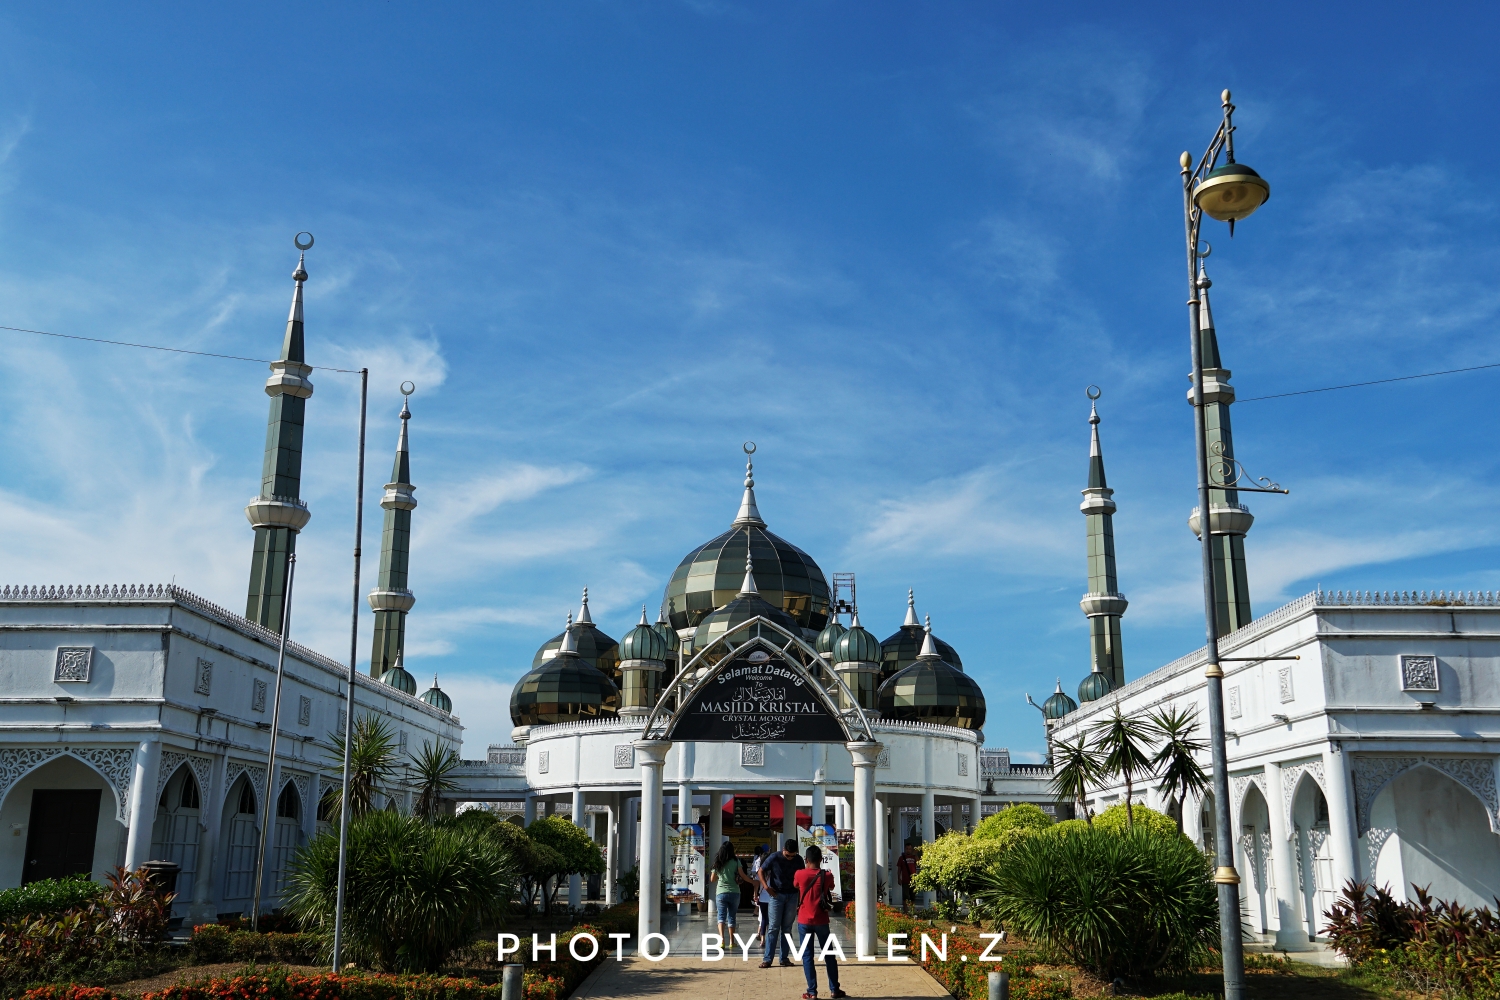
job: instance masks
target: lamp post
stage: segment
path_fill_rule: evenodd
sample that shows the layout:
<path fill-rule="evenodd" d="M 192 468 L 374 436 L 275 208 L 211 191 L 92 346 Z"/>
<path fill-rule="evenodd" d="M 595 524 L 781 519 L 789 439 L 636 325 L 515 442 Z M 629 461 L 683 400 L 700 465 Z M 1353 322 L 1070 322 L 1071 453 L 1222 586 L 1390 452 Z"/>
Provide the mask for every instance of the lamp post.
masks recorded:
<path fill-rule="evenodd" d="M 1260 486 L 1240 485 L 1242 472 L 1233 460 L 1215 461 L 1211 474 L 1205 417 L 1203 359 L 1200 323 L 1200 290 L 1207 285 L 1199 279 L 1198 260 L 1209 251 L 1199 249 L 1200 224 L 1204 215 L 1229 223 L 1231 237 L 1235 222 L 1252 214 L 1269 198 L 1269 186 L 1253 169 L 1234 161 L 1231 91 L 1222 92 L 1223 119 L 1196 169 L 1191 154 L 1185 151 L 1180 157 L 1186 237 L 1192 372 L 1192 404 L 1194 414 L 1199 523 L 1206 630 L 1206 683 L 1211 742 L 1217 866 L 1213 875 L 1218 891 L 1225 1000 L 1243 1000 L 1244 974 L 1240 918 L 1239 877 L 1234 866 L 1222 684 L 1224 675 L 1219 654 L 1212 541 L 1215 512 L 1211 506 L 1211 489 L 1227 489 L 1256 492 L 1288 492 L 1263 479 Z M 1217 165 L 1222 152 L 1226 163 Z"/>

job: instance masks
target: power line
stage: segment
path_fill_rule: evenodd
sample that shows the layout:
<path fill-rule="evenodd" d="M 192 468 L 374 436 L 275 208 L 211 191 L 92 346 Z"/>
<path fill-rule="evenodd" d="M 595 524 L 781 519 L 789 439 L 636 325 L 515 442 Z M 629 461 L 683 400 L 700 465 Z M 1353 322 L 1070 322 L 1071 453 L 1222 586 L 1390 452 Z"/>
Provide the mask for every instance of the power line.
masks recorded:
<path fill-rule="evenodd" d="M 271 364 L 270 360 L 191 350 L 179 348 L 102 339 L 8 326 L 0 326 L 0 330 L 29 333 L 57 338 L 144 349 L 258 363 Z M 358 374 L 358 370 L 339 369 L 329 366 L 308 366 L 318 370 Z"/>
<path fill-rule="evenodd" d="M 1305 390 L 1238 399 L 1235 402 L 1246 402 L 1325 392 L 1349 388 L 1396 382 L 1500 367 L 1500 362 L 1483 365 L 1398 377 Z"/>

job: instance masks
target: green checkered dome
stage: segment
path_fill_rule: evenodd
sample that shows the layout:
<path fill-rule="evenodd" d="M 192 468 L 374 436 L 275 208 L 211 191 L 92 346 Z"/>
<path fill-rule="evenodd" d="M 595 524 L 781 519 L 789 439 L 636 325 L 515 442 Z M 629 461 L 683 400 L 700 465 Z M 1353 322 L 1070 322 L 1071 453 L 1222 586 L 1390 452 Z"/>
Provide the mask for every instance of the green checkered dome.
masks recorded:
<path fill-rule="evenodd" d="M 965 674 L 944 661 L 938 653 L 929 625 L 924 632 L 924 642 L 916 661 L 889 678 L 879 687 L 878 700 L 879 710 L 883 718 L 939 724 L 974 730 L 981 729 L 986 717 L 985 699 L 979 685 Z"/>
<path fill-rule="evenodd" d="M 513 689 L 510 708 L 513 724 L 517 726 L 547 725 L 593 718 L 616 717 L 620 703 L 620 690 L 611 679 L 580 656 L 574 644 L 574 624 L 570 621 L 555 655 L 523 676 Z"/>

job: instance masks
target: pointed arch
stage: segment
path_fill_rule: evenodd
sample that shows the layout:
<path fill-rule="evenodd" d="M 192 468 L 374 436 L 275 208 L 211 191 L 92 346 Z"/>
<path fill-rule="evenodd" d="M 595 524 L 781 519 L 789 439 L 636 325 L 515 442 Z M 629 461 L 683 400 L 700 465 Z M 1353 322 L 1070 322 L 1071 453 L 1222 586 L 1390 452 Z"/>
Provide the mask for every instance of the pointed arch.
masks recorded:
<path fill-rule="evenodd" d="M 130 791 L 134 775 L 135 748 L 114 747 L 100 748 L 55 747 L 21 747 L 0 749 L 0 808 L 4 805 L 10 791 L 22 780 L 33 772 L 62 757 L 70 757 L 82 763 L 101 777 L 114 795 L 116 804 L 116 821 L 128 825 Z"/>
<path fill-rule="evenodd" d="M 758 645 L 787 664 L 806 682 L 816 698 L 842 728 L 846 742 L 876 742 L 868 719 L 851 690 L 834 672 L 833 679 L 837 692 L 842 692 L 853 707 L 847 710 L 840 709 L 836 700 L 815 674 L 824 669 L 824 661 L 803 638 L 764 616 L 756 616 L 719 636 L 693 655 L 667 684 L 644 724 L 642 738 L 656 740 L 666 739 L 697 694 L 740 654 L 749 652 Z M 693 678 L 674 710 L 670 705 L 674 691 L 689 678 Z M 708 660 L 709 654 L 722 649 L 725 655 L 716 660 Z M 785 644 L 777 645 L 774 638 L 785 639 Z"/>
<path fill-rule="evenodd" d="M 1478 798 L 1486 813 L 1492 833 L 1500 834 L 1500 796 L 1497 792 L 1495 757 L 1447 757 L 1420 755 L 1384 757 L 1358 754 L 1351 758 L 1351 769 L 1355 790 L 1356 836 L 1364 837 L 1371 828 L 1371 810 L 1378 795 L 1398 777 L 1414 768 L 1427 766 L 1450 778 Z"/>

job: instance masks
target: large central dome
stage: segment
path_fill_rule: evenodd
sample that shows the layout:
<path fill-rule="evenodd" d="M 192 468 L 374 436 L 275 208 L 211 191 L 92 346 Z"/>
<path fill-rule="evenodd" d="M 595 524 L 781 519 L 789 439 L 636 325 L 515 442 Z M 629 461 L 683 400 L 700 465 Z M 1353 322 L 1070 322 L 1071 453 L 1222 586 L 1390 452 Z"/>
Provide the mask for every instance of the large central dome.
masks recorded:
<path fill-rule="evenodd" d="M 747 461 L 745 491 L 740 510 L 730 529 L 687 554 L 676 569 L 666 589 L 664 605 L 672 629 L 696 628 L 708 615 L 730 603 L 739 594 L 746 567 L 747 544 L 752 561 L 754 581 L 761 598 L 790 616 L 802 628 L 818 632 L 827 624 L 831 589 L 822 570 L 803 550 L 767 530 L 756 506 L 751 464 Z"/>

